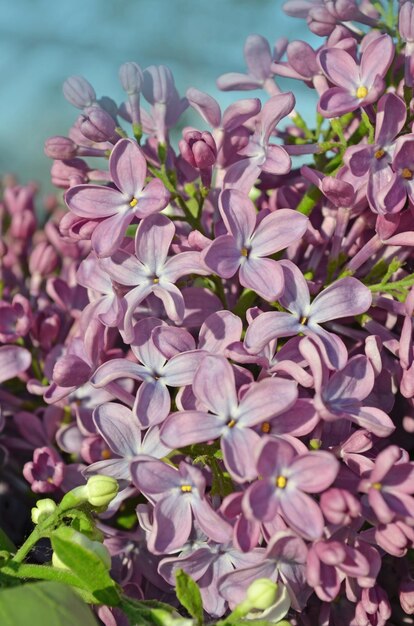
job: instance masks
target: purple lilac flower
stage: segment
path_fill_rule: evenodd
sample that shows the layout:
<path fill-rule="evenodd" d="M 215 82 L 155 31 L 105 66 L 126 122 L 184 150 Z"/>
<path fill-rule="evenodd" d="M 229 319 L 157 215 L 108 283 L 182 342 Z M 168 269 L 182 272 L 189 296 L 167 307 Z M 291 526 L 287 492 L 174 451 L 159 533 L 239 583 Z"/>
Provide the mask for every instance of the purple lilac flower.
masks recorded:
<path fill-rule="evenodd" d="M 22 347 L 14 345 L 4 345 L 0 347 L 0 383 L 2 383 L 13 378 L 26 370 L 30 367 L 32 360 L 32 355 L 28 350 Z"/>
<path fill-rule="evenodd" d="M 332 369 L 342 368 L 345 364 L 347 359 L 347 351 L 341 339 L 337 336 L 324 330 L 319 324 L 335 319 L 365 312 L 371 304 L 372 297 L 368 288 L 355 278 L 349 277 L 341 279 L 332 284 L 324 290 L 310 304 L 310 298 L 308 286 L 301 272 L 292 262 L 285 260 L 278 263 L 283 267 L 285 290 L 279 300 L 280 304 L 287 309 L 289 313 L 281 312 L 265 312 L 254 319 L 247 330 L 245 338 L 245 347 L 249 352 L 257 353 L 272 340 L 279 337 L 288 337 L 301 333 L 312 336 L 317 343 L 326 364 Z"/>
<path fill-rule="evenodd" d="M 133 288 L 126 295 L 127 309 L 124 320 L 123 327 L 126 341 L 131 342 L 133 335 L 133 315 L 138 305 L 152 293 L 161 300 L 170 319 L 176 322 L 182 321 L 184 314 L 184 300 L 181 292 L 174 283 L 181 277 L 192 273 L 204 275 L 210 273 L 202 262 L 199 252 L 192 251 L 184 252 L 168 257 L 168 252 L 175 233 L 175 226 L 165 215 L 153 215 L 142 220 L 137 230 L 135 241 L 135 256 L 120 248 L 111 258 L 102 259 L 100 263 L 111 279 L 123 285 Z"/>
<path fill-rule="evenodd" d="M 232 530 L 230 525 L 215 512 L 205 497 L 206 482 L 201 471 L 195 467 L 181 461 L 178 469 L 161 461 L 137 461 L 131 463 L 131 474 L 135 485 L 154 505 L 154 521 L 151 534 L 148 540 L 148 549 L 156 554 L 161 554 L 181 548 L 189 537 L 192 529 L 194 517 L 200 529 L 212 539 L 221 543 L 226 543 L 231 537 Z"/>
<path fill-rule="evenodd" d="M 250 428 L 266 421 L 285 410 L 294 403 L 297 397 L 296 384 L 291 380 L 267 379 L 252 384 L 237 397 L 233 368 L 224 357 L 217 355 L 209 355 L 203 359 L 194 376 L 193 387 L 194 396 L 211 412 L 195 411 L 185 411 L 171 414 L 163 424 L 160 435 L 162 442 L 172 447 L 179 447 L 220 438 L 220 442 L 225 464 L 232 477 L 239 483 L 254 478 L 256 470 L 251 451 L 260 443 L 260 436 Z"/>
<path fill-rule="evenodd" d="M 90 219 L 100 218 L 104 220 L 95 229 L 92 236 L 92 246 L 99 257 L 107 257 L 114 253 L 120 245 L 125 234 L 126 228 L 135 217 L 141 218 L 161 210 L 167 206 L 169 199 L 169 194 L 160 179 L 153 179 L 145 185 L 147 170 L 145 157 L 142 151 L 134 141 L 129 139 L 121 139 L 116 145 L 111 153 L 109 164 L 111 177 L 117 188 L 94 185 L 77 185 L 68 190 L 65 197 L 68 206 L 75 215 Z"/>
<path fill-rule="evenodd" d="M 32 491 L 36 493 L 48 493 L 56 491 L 62 483 L 64 475 L 65 465 L 55 450 L 49 447 L 44 447 L 35 449 L 32 461 L 25 464 L 23 470 L 23 474 L 27 481 L 30 482 Z"/>
<path fill-rule="evenodd" d="M 323 517 L 318 505 L 308 494 L 320 493 L 329 487 L 335 479 L 339 470 L 339 464 L 336 458 L 329 453 L 320 451 L 307 454 L 298 455 L 292 445 L 280 438 L 275 440 L 266 436 L 256 450 L 256 462 L 257 472 L 261 479 L 252 484 L 247 490 L 243 500 L 243 507 L 246 515 L 258 520 L 269 521 L 280 511 L 287 524 L 297 533 L 307 539 L 316 539 L 322 536 L 324 525 Z"/>
<path fill-rule="evenodd" d="M 307 229 L 308 219 L 300 213 L 287 209 L 281 209 L 266 216 L 258 223 L 256 210 L 251 200 L 243 193 L 235 189 L 227 189 L 221 193 L 219 201 L 220 212 L 229 234 L 217 237 L 202 253 L 202 258 L 208 267 L 223 278 L 230 278 L 239 270 L 239 278 L 241 285 L 254 291 L 266 300 L 273 301 L 279 297 L 283 289 L 283 272 L 276 261 L 265 258 L 287 247 L 301 238 Z"/>
<path fill-rule="evenodd" d="M 318 106 L 318 110 L 323 116 L 328 118 L 337 117 L 372 103 L 376 101 L 385 88 L 384 77 L 392 61 L 394 54 L 394 45 L 391 37 L 385 34 L 373 39 L 363 50 L 359 66 L 349 53 L 338 48 L 323 49 L 319 54 L 318 58 L 321 68 L 330 81 L 336 86 L 327 90 L 321 97 Z"/>

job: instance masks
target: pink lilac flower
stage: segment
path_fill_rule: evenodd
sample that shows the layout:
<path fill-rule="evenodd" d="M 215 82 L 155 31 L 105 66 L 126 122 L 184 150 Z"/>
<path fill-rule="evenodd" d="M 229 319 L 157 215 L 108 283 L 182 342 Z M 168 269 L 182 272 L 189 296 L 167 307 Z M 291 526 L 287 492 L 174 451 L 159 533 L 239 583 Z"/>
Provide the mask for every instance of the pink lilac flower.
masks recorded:
<path fill-rule="evenodd" d="M 140 363 L 136 363 L 124 358 L 111 360 L 98 367 L 91 380 L 93 385 L 99 388 L 105 387 L 113 381 L 124 378 L 142 381 L 137 392 L 133 409 L 141 429 L 152 425 L 159 424 L 165 419 L 170 411 L 171 401 L 168 386 L 179 387 L 192 384 L 195 370 L 205 355 L 204 351 L 194 350 L 180 352 L 176 351 L 169 360 L 158 350 L 152 338 L 152 332 L 163 323 L 159 320 L 150 317 L 142 320 L 135 325 L 131 350 Z"/>
<path fill-rule="evenodd" d="M 280 304 L 289 312 L 265 312 L 254 319 L 247 330 L 245 338 L 245 347 L 249 352 L 257 353 L 272 340 L 279 337 L 288 337 L 301 333 L 312 336 L 317 343 L 326 364 L 332 369 L 341 368 L 345 365 L 347 358 L 347 352 L 345 346 L 340 338 L 334 334 L 326 331 L 319 325 L 330 320 L 359 314 L 365 312 L 371 305 L 372 297 L 368 288 L 355 278 L 347 277 L 339 280 L 332 284 L 324 290 L 310 303 L 310 298 L 308 286 L 301 272 L 292 262 L 285 260 L 278 263 L 283 267 L 285 289 L 279 300 Z"/>
<path fill-rule="evenodd" d="M 126 228 L 135 217 L 142 218 L 165 208 L 169 200 L 169 193 L 159 179 L 153 179 L 145 185 L 147 170 L 146 160 L 142 151 L 134 141 L 129 139 L 121 139 L 116 145 L 111 153 L 109 164 L 111 177 L 117 188 L 94 185 L 77 185 L 68 190 L 65 199 L 71 211 L 77 216 L 92 219 L 100 218 L 104 220 L 94 230 L 91 241 L 94 249 L 98 256 L 107 257 L 114 253 L 120 245 L 125 234 Z"/>
<path fill-rule="evenodd" d="M 55 450 L 49 447 L 37 448 L 34 452 L 33 461 L 26 463 L 23 469 L 23 474 L 27 481 L 30 482 L 32 491 L 36 493 L 49 493 L 55 491 L 59 488 L 63 481 L 65 465 Z"/>
<path fill-rule="evenodd" d="M 154 215 L 143 219 L 138 227 L 135 239 L 135 255 L 131 254 L 123 249 L 118 250 L 111 258 L 105 258 L 100 261 L 102 267 L 108 274 L 113 281 L 132 288 L 126 295 L 127 309 L 124 319 L 123 326 L 126 341 L 131 342 L 133 335 L 133 315 L 138 305 L 152 293 L 161 300 L 170 319 L 179 323 L 183 319 L 185 309 L 183 295 L 174 283 L 181 277 L 192 273 L 204 275 L 210 273 L 201 260 L 200 253 L 195 251 L 184 252 L 168 257 L 168 252 L 175 233 L 175 227 L 172 221 L 163 215 Z"/>
<path fill-rule="evenodd" d="M 376 101 L 385 88 L 384 77 L 393 59 L 394 53 L 394 46 L 391 36 L 384 34 L 370 41 L 363 50 L 359 66 L 349 53 L 338 48 L 325 48 L 319 54 L 318 58 L 322 70 L 335 87 L 330 88 L 321 96 L 318 106 L 318 110 L 323 116 L 328 118 L 337 117 L 372 103 Z"/>
<path fill-rule="evenodd" d="M 32 361 L 32 354 L 25 348 L 14 345 L 2 345 L 0 348 L 0 383 L 10 380 L 27 370 L 30 366 Z"/>
<path fill-rule="evenodd" d="M 283 289 L 283 271 L 276 261 L 265 258 L 287 247 L 298 240 L 305 233 L 308 223 L 308 218 L 297 212 L 287 209 L 280 209 L 266 216 L 258 223 L 256 210 L 251 200 L 243 193 L 235 189 L 227 189 L 221 193 L 219 201 L 220 212 L 229 234 L 217 237 L 202 253 L 202 258 L 208 267 L 223 278 L 231 278 L 239 269 L 239 278 L 241 285 L 254 291 L 266 300 L 273 301 L 279 297 Z"/>
<path fill-rule="evenodd" d="M 193 387 L 194 396 L 211 412 L 201 411 L 184 411 L 171 414 L 163 424 L 160 435 L 162 442 L 171 447 L 179 447 L 220 438 L 220 442 L 225 464 L 232 477 L 239 483 L 251 479 L 256 475 L 255 463 L 250 452 L 260 443 L 260 436 L 250 428 L 268 420 L 291 406 L 297 398 L 296 384 L 289 380 L 267 379 L 252 384 L 237 397 L 234 373 L 232 367 L 224 357 L 217 355 L 209 355 L 203 359 L 194 376 Z"/>
<path fill-rule="evenodd" d="M 221 543 L 226 543 L 231 537 L 232 527 L 215 512 L 205 497 L 206 481 L 201 471 L 195 467 L 184 462 L 180 462 L 178 469 L 161 461 L 139 460 L 131 463 L 131 472 L 134 483 L 149 500 L 154 503 L 154 521 L 151 533 L 148 539 L 148 549 L 156 554 L 162 554 L 183 547 L 189 537 L 192 530 L 194 517 L 200 529 L 212 539 Z"/>
<path fill-rule="evenodd" d="M 279 511 L 290 528 L 306 539 L 316 539 L 322 536 L 324 525 L 324 520 L 319 506 L 308 494 L 320 493 L 329 487 L 335 479 L 339 470 L 339 464 L 335 457 L 328 452 L 320 451 L 298 455 L 292 445 L 280 438 L 276 439 L 265 437 L 255 451 L 257 474 L 262 478 L 253 483 L 247 490 L 243 500 L 243 507 L 246 515 L 258 520 L 270 521 Z"/>

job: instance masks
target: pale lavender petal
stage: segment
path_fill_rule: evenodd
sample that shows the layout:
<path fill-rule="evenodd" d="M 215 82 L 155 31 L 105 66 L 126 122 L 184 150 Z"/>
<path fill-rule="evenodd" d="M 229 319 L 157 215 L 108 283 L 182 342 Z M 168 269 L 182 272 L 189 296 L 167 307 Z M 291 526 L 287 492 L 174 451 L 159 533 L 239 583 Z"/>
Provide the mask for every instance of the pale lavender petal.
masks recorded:
<path fill-rule="evenodd" d="M 135 461 L 131 463 L 131 473 L 135 486 L 146 495 L 154 496 L 158 496 L 164 493 L 175 489 L 181 485 L 181 478 L 177 470 L 165 463 L 158 460 L 148 461 L 144 461 Z"/>
<path fill-rule="evenodd" d="M 272 419 L 270 423 L 272 435 L 280 435 L 289 434 L 296 437 L 300 437 L 310 433 L 317 425 L 320 420 L 311 400 L 304 398 L 299 398 L 292 408 Z"/>
<path fill-rule="evenodd" d="M 279 337 L 287 337 L 295 335 L 302 330 L 298 319 L 289 313 L 277 312 L 266 312 L 261 314 L 251 323 L 246 332 L 244 343 L 247 350 L 251 353 L 258 353 L 272 340 Z"/>
<path fill-rule="evenodd" d="M 195 88 L 191 88 L 186 91 L 186 96 L 189 101 L 191 106 L 199 113 L 204 120 L 214 128 L 216 128 L 220 125 L 221 117 L 221 112 L 220 107 L 216 100 L 209 95 Z"/>
<path fill-rule="evenodd" d="M 156 554 L 164 554 L 170 551 L 176 550 L 182 547 L 189 537 L 192 527 L 192 516 L 190 503 L 191 501 L 186 494 L 182 494 L 178 498 L 176 494 L 171 494 L 161 499 L 156 505 L 154 511 L 154 522 L 151 534 L 148 541 L 148 549 Z"/>
<path fill-rule="evenodd" d="M 179 253 L 168 259 L 162 271 L 162 277 L 166 280 L 173 283 L 183 276 L 191 274 L 206 275 L 210 274 L 210 270 L 206 266 L 202 260 L 201 252 L 191 251 Z"/>
<path fill-rule="evenodd" d="M 380 409 L 373 407 L 362 407 L 355 411 L 353 410 L 349 415 L 350 419 L 359 426 L 380 437 L 389 437 L 395 430 L 396 426 L 388 415 Z"/>
<path fill-rule="evenodd" d="M 145 284 L 139 285 L 124 296 L 127 303 L 127 310 L 124 318 L 123 329 L 125 336 L 125 341 L 129 343 L 133 341 L 134 337 L 133 324 L 133 316 L 137 307 L 153 290 L 153 285 L 148 283 L 143 283 Z"/>
<path fill-rule="evenodd" d="M 323 71 L 331 82 L 349 92 L 354 92 L 361 83 L 359 73 L 359 69 L 355 61 L 349 53 L 338 48 L 328 48 L 322 50 L 318 56 L 318 61 Z M 371 83 L 366 86 L 371 87 Z"/>
<path fill-rule="evenodd" d="M 179 353 L 189 351 L 195 350 L 196 346 L 195 341 L 191 334 L 186 329 L 166 326 L 162 325 L 154 329 L 151 336 L 154 343 L 158 350 L 168 359 Z"/>
<path fill-rule="evenodd" d="M 239 100 L 229 105 L 229 106 L 224 112 L 222 120 L 222 127 L 228 132 L 230 132 L 243 124 L 252 117 L 258 114 L 261 108 L 261 101 L 257 98 L 250 98 L 248 99 Z"/>
<path fill-rule="evenodd" d="M 109 163 L 109 167 L 112 179 L 118 188 L 128 197 L 130 201 L 138 195 L 144 186 L 147 168 L 145 156 L 135 141 L 125 138 L 117 142 L 111 153 Z"/>
<path fill-rule="evenodd" d="M 348 358 L 348 353 L 345 345 L 341 338 L 333 333 L 327 331 L 317 324 L 313 324 L 309 322 L 308 326 L 301 327 L 302 331 L 305 334 L 311 336 L 313 340 L 317 345 L 321 353 L 325 365 L 330 369 L 336 370 L 344 368 Z"/>
<path fill-rule="evenodd" d="M 178 354 L 172 357 L 163 368 L 162 376 L 165 384 L 171 386 L 176 387 L 188 385 L 192 384 L 195 372 L 203 359 L 206 355 L 206 351 L 197 350 Z"/>
<path fill-rule="evenodd" d="M 129 209 L 129 204 L 123 194 L 113 188 L 95 185 L 86 184 L 73 186 L 65 193 L 65 200 L 68 206 L 76 215 L 90 219 L 102 218 L 106 218 Z"/>
<path fill-rule="evenodd" d="M 13 378 L 17 375 L 27 370 L 31 363 L 32 358 L 30 352 L 26 349 L 22 347 L 13 345 L 4 345 L 0 347 L 0 383 L 4 382 Z"/>
<path fill-rule="evenodd" d="M 146 432 L 141 444 L 140 454 L 151 456 L 157 459 L 165 457 L 171 452 L 171 447 L 164 445 L 160 440 L 160 428 L 157 426 L 151 426 Z"/>
<path fill-rule="evenodd" d="M 156 214 L 149 216 L 142 220 L 137 230 L 135 242 L 136 255 L 140 261 L 147 265 L 150 271 L 157 275 L 162 270 L 168 254 L 169 248 L 175 233 L 175 227 L 172 221 L 163 215 Z"/>
<path fill-rule="evenodd" d="M 180 290 L 172 283 L 160 281 L 160 284 L 155 284 L 152 288 L 153 293 L 162 301 L 167 315 L 171 320 L 177 323 L 181 323 L 184 317 L 185 309 L 184 299 Z"/>
<path fill-rule="evenodd" d="M 335 87 L 329 89 L 322 94 L 318 104 L 318 111 L 326 118 L 338 117 L 359 108 L 361 101 L 353 93 L 342 87 Z"/>
<path fill-rule="evenodd" d="M 275 496 L 275 488 L 271 481 L 267 480 L 262 480 L 254 483 L 249 487 L 243 500 L 243 509 L 247 518 L 249 519 L 253 518 L 260 521 L 269 522 L 273 520 L 279 509 L 279 500 Z"/>
<path fill-rule="evenodd" d="M 261 121 L 263 140 L 266 144 L 267 143 L 272 132 L 281 119 L 291 112 L 295 105 L 295 98 L 292 92 L 285 93 L 281 93 L 271 97 L 264 105 L 261 114 Z"/>
<path fill-rule="evenodd" d="M 160 179 L 155 178 L 149 181 L 142 191 L 137 195 L 138 203 L 133 209 L 134 214 L 140 218 L 144 218 L 151 214 L 160 211 L 166 207 L 170 199 L 170 194 Z"/>
<path fill-rule="evenodd" d="M 243 482 L 251 480 L 257 476 L 254 458 L 251 450 L 255 450 L 260 443 L 260 436 L 255 432 L 248 428 L 240 428 L 236 426 L 226 430 L 221 439 L 221 448 L 225 465 L 233 479 L 237 482 Z"/>
<path fill-rule="evenodd" d="M 340 468 L 339 463 L 335 456 L 329 452 L 321 451 L 316 451 L 293 459 L 289 469 L 289 477 L 299 489 L 308 493 L 319 493 L 325 490 L 332 484 L 336 477 Z"/>
<path fill-rule="evenodd" d="M 132 220 L 133 216 L 132 212 L 128 211 L 118 213 L 106 219 L 95 227 L 91 239 L 92 246 L 98 257 L 109 257 L 120 247 L 128 226 Z"/>
<path fill-rule="evenodd" d="M 169 415 L 161 427 L 160 436 L 162 442 L 172 448 L 177 448 L 216 439 L 220 437 L 225 427 L 225 422 L 217 416 L 197 411 L 183 411 Z"/>
<path fill-rule="evenodd" d="M 360 68 L 361 84 L 365 86 L 369 89 L 373 84 L 375 79 L 378 75 L 383 78 L 391 64 L 394 54 L 394 47 L 392 39 L 389 35 L 385 34 L 376 38 L 367 46 L 362 55 Z"/>
<path fill-rule="evenodd" d="M 240 248 L 244 246 L 250 238 L 254 230 L 256 223 L 256 210 L 252 202 L 248 196 L 236 189 L 224 189 L 220 195 L 219 202 L 220 212 L 227 229 L 232 235 Z"/>
<path fill-rule="evenodd" d="M 164 384 L 158 381 L 144 381 L 138 389 L 134 406 L 133 411 L 137 418 L 142 429 L 158 424 L 164 421 L 170 411 L 171 403 L 169 392 Z"/>
<path fill-rule="evenodd" d="M 307 283 L 302 273 L 296 265 L 290 261 L 283 260 L 278 263 L 282 266 L 284 277 L 284 291 L 280 299 L 280 304 L 294 314 L 300 319 L 304 316 L 308 316 L 310 305 L 310 297 Z"/>
<path fill-rule="evenodd" d="M 93 420 L 98 431 L 112 450 L 121 457 L 132 457 L 140 452 L 141 442 L 141 432 L 137 423 L 130 409 L 120 404 L 112 402 L 107 402 L 97 407 L 94 411 L 93 416 Z"/>
<path fill-rule="evenodd" d="M 352 277 L 347 277 L 337 281 L 328 287 L 317 296 L 311 305 L 309 317 L 311 317 L 313 322 L 319 324 L 330 320 L 357 315 L 365 312 L 371 306 L 372 300 L 372 296 L 370 290 L 358 280 Z"/>
<path fill-rule="evenodd" d="M 95 372 L 90 381 L 95 387 L 103 387 L 115 380 L 122 378 L 131 378 L 135 380 L 143 380 L 147 375 L 147 369 L 126 359 L 113 359 L 101 365 Z"/>
<path fill-rule="evenodd" d="M 288 494 L 280 499 L 280 506 L 283 516 L 290 527 L 300 535 L 307 539 L 314 540 L 320 538 L 323 532 L 324 526 L 324 520 L 318 504 L 309 496 L 296 489 L 294 492 Z"/>
<path fill-rule="evenodd" d="M 255 255 L 260 256 L 268 256 L 285 248 L 304 235 L 309 221 L 307 217 L 296 211 L 288 209 L 279 209 L 264 218 L 258 226 L 251 240 L 251 245 Z"/>
<path fill-rule="evenodd" d="M 204 358 L 195 375 L 193 385 L 193 390 L 198 400 L 204 404 L 210 411 L 224 418 L 230 418 L 238 405 L 236 393 L 234 374 L 232 367 L 224 357 L 216 355 L 209 355 Z"/>
<path fill-rule="evenodd" d="M 124 480 L 131 481 L 130 464 L 130 459 L 117 458 L 93 462 L 82 473 L 87 478 L 95 474 L 103 474 L 107 476 L 111 476 L 118 480 Z"/>
<path fill-rule="evenodd" d="M 113 254 L 110 258 L 105 258 L 99 259 L 99 266 L 115 281 L 126 286 L 134 286 L 148 280 L 148 271 L 142 263 L 133 255 L 125 251 L 120 249 Z"/>
<path fill-rule="evenodd" d="M 261 80 L 249 75 L 241 73 L 232 72 L 221 75 L 216 82 L 218 88 L 223 91 L 231 91 L 236 90 L 241 91 L 255 89 L 259 88 L 262 84 Z"/>
<path fill-rule="evenodd" d="M 254 184 L 262 171 L 261 166 L 256 163 L 256 161 L 249 158 L 244 158 L 232 164 L 227 170 L 224 179 L 224 186 L 232 188 L 237 188 L 245 193 L 249 193 Z"/>
<path fill-rule="evenodd" d="M 261 445 L 257 451 L 257 468 L 259 475 L 266 477 L 275 478 L 280 473 L 282 473 L 289 466 L 296 455 L 294 447 L 283 438 L 266 438 L 262 440 Z"/>
<path fill-rule="evenodd" d="M 284 283 L 283 271 L 279 263 L 271 259 L 265 258 L 255 258 L 251 255 L 248 259 L 243 259 L 240 267 L 239 278 L 241 285 L 254 291 L 267 301 L 272 302 L 278 299 L 283 291 Z"/>
<path fill-rule="evenodd" d="M 165 364 L 166 358 L 159 350 L 152 340 L 152 332 L 156 329 L 166 327 L 162 321 L 153 317 L 148 317 L 139 321 L 134 327 L 134 338 L 131 344 L 131 348 L 134 354 L 140 362 L 147 366 L 147 372 L 153 379 L 155 372 L 159 373 Z"/>
<path fill-rule="evenodd" d="M 284 147 L 277 145 L 268 145 L 266 151 L 266 159 L 261 167 L 263 171 L 271 174 L 280 175 L 286 174 L 290 171 L 292 164 L 291 159 L 287 151 Z"/>
<path fill-rule="evenodd" d="M 379 99 L 376 117 L 375 140 L 380 146 L 385 146 L 391 142 L 401 131 L 405 123 L 407 111 L 404 101 L 394 93 L 387 93 Z"/>
<path fill-rule="evenodd" d="M 269 72 L 272 59 L 272 55 L 269 43 L 265 38 L 259 35 L 249 35 L 246 40 L 244 47 L 244 54 L 249 73 L 263 81 L 269 77 L 270 72 Z"/>
<path fill-rule="evenodd" d="M 211 353 L 223 353 L 225 348 L 231 343 L 241 340 L 240 339 L 243 328 L 241 318 L 226 310 L 214 313 L 207 318 L 201 327 L 199 335 L 199 348 Z"/>
<path fill-rule="evenodd" d="M 340 371 L 334 373 L 323 389 L 323 399 L 337 410 L 346 410 L 346 406 L 350 404 L 354 405 L 368 396 L 374 385 L 375 378 L 373 368 L 369 361 L 365 356 L 359 355 L 350 359 L 345 367 Z"/>
<path fill-rule="evenodd" d="M 232 529 L 231 525 L 218 515 L 205 499 L 201 499 L 197 500 L 194 500 L 192 506 L 193 515 L 202 531 L 211 539 L 220 543 L 226 543 L 231 540 L 232 534 Z"/>
<path fill-rule="evenodd" d="M 238 416 L 238 423 L 247 426 L 253 426 L 268 420 L 291 407 L 296 401 L 298 393 L 296 383 L 292 381 L 273 378 L 268 378 L 253 384 L 243 396 L 240 402 Z"/>
<path fill-rule="evenodd" d="M 235 239 L 230 235 L 223 235 L 216 238 L 202 253 L 202 258 L 205 264 L 216 274 L 224 278 L 230 278 L 236 273 L 241 261 L 242 257 L 241 249 L 237 244 Z"/>

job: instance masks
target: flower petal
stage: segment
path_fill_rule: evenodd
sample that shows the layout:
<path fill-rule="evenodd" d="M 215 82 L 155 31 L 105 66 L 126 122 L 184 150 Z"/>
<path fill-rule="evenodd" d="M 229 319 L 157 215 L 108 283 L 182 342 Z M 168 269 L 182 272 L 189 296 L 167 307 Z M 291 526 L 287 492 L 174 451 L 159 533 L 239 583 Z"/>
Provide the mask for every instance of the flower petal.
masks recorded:
<path fill-rule="evenodd" d="M 109 161 L 109 167 L 112 179 L 118 188 L 128 197 L 130 201 L 140 193 L 144 185 L 147 170 L 146 159 L 141 149 L 134 140 L 125 138 L 116 143 L 111 153 Z"/>

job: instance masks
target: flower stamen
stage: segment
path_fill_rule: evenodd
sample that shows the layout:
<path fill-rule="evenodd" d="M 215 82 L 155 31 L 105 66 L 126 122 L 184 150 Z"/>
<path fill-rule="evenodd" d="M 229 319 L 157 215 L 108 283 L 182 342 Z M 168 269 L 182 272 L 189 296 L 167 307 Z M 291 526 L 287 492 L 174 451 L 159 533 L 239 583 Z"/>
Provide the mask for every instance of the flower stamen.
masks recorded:
<path fill-rule="evenodd" d="M 367 87 L 363 86 L 361 86 L 357 88 L 356 93 L 356 97 L 359 99 L 363 99 L 368 95 L 368 91 Z"/>
<path fill-rule="evenodd" d="M 133 198 L 132 199 L 129 204 L 132 208 L 136 206 L 138 202 L 138 201 L 135 197 Z"/>
<path fill-rule="evenodd" d="M 192 486 L 187 484 L 185 484 L 181 486 L 181 492 L 186 493 L 191 493 L 192 491 Z"/>
<path fill-rule="evenodd" d="M 283 489 L 286 487 L 287 483 L 287 479 L 285 476 L 281 475 L 276 478 L 276 482 L 275 483 L 278 488 Z"/>

